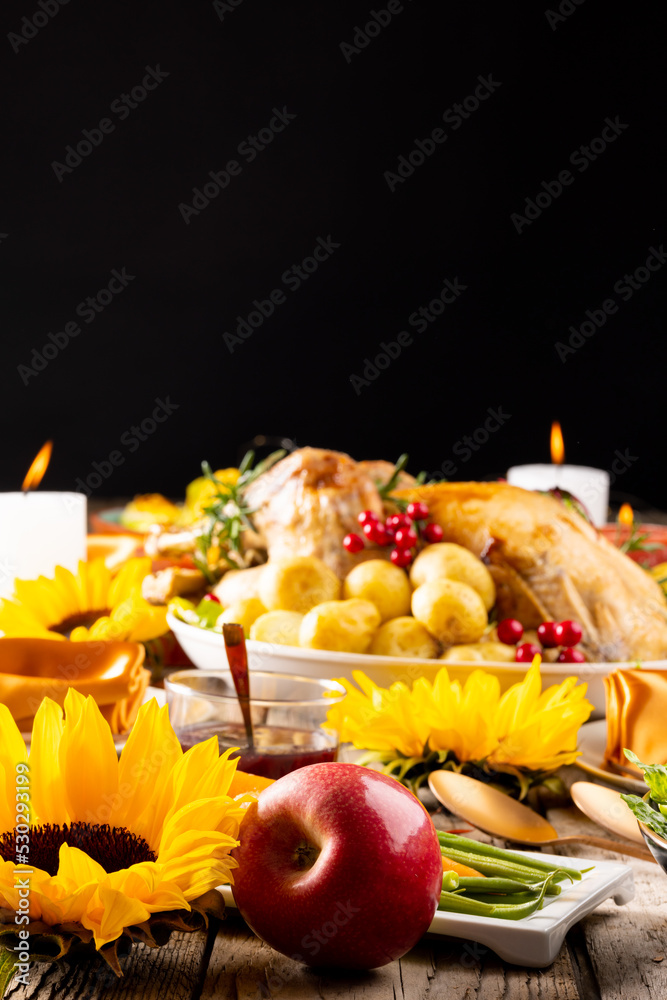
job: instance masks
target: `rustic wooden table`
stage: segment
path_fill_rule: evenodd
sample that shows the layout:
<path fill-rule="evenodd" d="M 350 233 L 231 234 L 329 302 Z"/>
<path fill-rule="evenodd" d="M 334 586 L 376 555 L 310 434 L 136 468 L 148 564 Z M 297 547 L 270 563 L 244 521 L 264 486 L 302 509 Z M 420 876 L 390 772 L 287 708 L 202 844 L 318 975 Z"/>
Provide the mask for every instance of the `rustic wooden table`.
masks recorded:
<path fill-rule="evenodd" d="M 619 907 L 610 899 L 571 930 L 554 964 L 542 970 L 507 965 L 480 944 L 430 935 L 401 960 L 373 972 L 359 975 L 315 973 L 280 955 L 258 940 L 234 911 L 208 934 L 174 935 L 169 944 L 155 951 L 138 944 L 123 962 L 125 977 L 119 981 L 102 963 L 59 968 L 35 964 L 30 971 L 30 986 L 10 988 L 7 995 L 14 1000 L 209 1000 L 296 1000 L 356 998 L 366 1000 L 565 1000 L 665 1000 L 667 996 L 667 877 L 656 865 L 569 843 L 559 853 L 575 856 L 626 861 L 632 867 L 638 894 L 630 904 Z M 600 834 L 599 829 L 574 808 L 551 810 L 549 818 L 561 835 L 578 832 Z M 451 826 L 451 819 L 435 813 L 436 825 Z M 575 778 L 585 777 L 573 768 Z"/>
<path fill-rule="evenodd" d="M 232 909 L 223 923 L 210 928 L 209 934 L 173 935 L 168 945 L 155 951 L 138 944 L 123 962 L 125 977 L 119 981 L 102 963 L 59 967 L 35 965 L 30 970 L 30 986 L 9 988 L 7 996 L 15 1000 L 226 1000 L 312 1000 L 344 1000 L 562 1000 L 667 1000 L 667 877 L 656 865 L 583 846 L 567 844 L 558 854 L 625 861 L 633 870 L 637 893 L 633 902 L 619 908 L 611 899 L 571 929 L 555 962 L 545 970 L 507 965 L 484 946 L 458 939 L 428 936 L 403 959 L 364 975 L 313 973 L 260 942 Z M 574 808 L 549 811 L 548 817 L 560 834 L 587 833 L 600 836 L 601 830 Z M 570 769 L 569 780 L 587 777 L 575 769 Z M 452 825 L 436 815 L 436 825 Z"/>

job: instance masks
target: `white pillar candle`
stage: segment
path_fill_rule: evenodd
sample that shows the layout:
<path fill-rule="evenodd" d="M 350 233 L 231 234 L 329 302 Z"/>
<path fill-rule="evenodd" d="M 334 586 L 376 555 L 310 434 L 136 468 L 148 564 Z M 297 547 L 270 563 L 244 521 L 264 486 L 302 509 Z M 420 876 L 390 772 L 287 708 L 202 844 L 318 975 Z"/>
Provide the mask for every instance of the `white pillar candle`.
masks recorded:
<path fill-rule="evenodd" d="M 546 491 L 555 487 L 569 492 L 585 506 L 594 524 L 598 527 L 607 524 L 610 480 L 610 476 L 606 471 L 590 467 L 561 464 L 529 464 L 510 468 L 507 473 L 507 483 L 526 489 Z"/>
<path fill-rule="evenodd" d="M 73 571 L 77 570 L 79 561 L 86 558 L 87 511 L 86 498 L 80 493 L 28 491 L 22 492 L 0 493 L 0 597 L 12 597 L 15 579 L 34 579 L 41 575 L 53 577 L 56 564 Z"/>

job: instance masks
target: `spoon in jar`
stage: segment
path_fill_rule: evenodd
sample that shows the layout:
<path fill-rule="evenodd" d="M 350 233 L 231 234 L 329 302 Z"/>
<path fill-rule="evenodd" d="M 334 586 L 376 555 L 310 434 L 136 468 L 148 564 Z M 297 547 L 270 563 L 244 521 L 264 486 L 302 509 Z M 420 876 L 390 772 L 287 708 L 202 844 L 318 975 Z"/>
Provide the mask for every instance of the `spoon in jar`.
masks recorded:
<path fill-rule="evenodd" d="M 254 748 L 254 739 L 250 705 L 249 676 L 248 662 L 243 627 L 239 624 L 227 624 L 223 625 L 223 636 L 229 665 L 236 691 L 242 714 L 249 748 Z"/>
<path fill-rule="evenodd" d="M 557 832 L 550 823 L 531 809 L 494 788 L 477 780 L 454 772 L 440 770 L 431 773 L 428 780 L 429 786 L 435 797 L 449 810 L 488 834 L 531 846 L 543 846 L 570 843 L 582 843 L 649 861 L 653 860 L 648 850 L 632 845 L 588 835 L 575 835 L 559 837 Z"/>

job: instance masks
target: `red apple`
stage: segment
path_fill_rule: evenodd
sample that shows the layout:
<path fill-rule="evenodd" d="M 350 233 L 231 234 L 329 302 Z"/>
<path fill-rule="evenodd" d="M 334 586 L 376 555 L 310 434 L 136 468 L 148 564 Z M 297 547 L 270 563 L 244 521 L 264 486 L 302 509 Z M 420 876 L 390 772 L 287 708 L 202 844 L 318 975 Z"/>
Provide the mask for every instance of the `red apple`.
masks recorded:
<path fill-rule="evenodd" d="M 255 933 L 280 952 L 308 965 L 358 969 L 374 969 L 404 955 L 428 929 L 436 910 L 442 886 L 442 860 L 436 832 L 428 813 L 416 797 L 394 779 L 359 765 L 343 763 L 319 763 L 302 768 L 283 777 L 267 788 L 249 809 L 240 831 L 240 845 L 232 852 L 240 867 L 234 871 L 234 897 L 241 913 Z"/>

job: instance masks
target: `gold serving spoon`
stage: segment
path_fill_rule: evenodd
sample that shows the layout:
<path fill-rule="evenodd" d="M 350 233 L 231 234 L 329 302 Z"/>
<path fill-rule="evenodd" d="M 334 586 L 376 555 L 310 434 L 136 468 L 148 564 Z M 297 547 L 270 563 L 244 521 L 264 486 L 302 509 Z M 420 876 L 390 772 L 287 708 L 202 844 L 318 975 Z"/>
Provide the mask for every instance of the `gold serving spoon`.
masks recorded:
<path fill-rule="evenodd" d="M 645 842 L 641 834 L 636 818 L 621 798 L 621 793 L 607 787 L 590 782 L 580 781 L 574 783 L 569 790 L 575 804 L 583 813 L 600 826 L 643 846 Z"/>
<path fill-rule="evenodd" d="M 568 843 L 582 843 L 649 861 L 654 861 L 647 849 L 595 836 L 577 835 L 559 837 L 557 832 L 548 821 L 532 810 L 501 792 L 477 780 L 454 772 L 440 770 L 431 773 L 428 780 L 430 789 L 438 800 L 449 810 L 488 834 L 531 846 L 543 846 Z"/>

